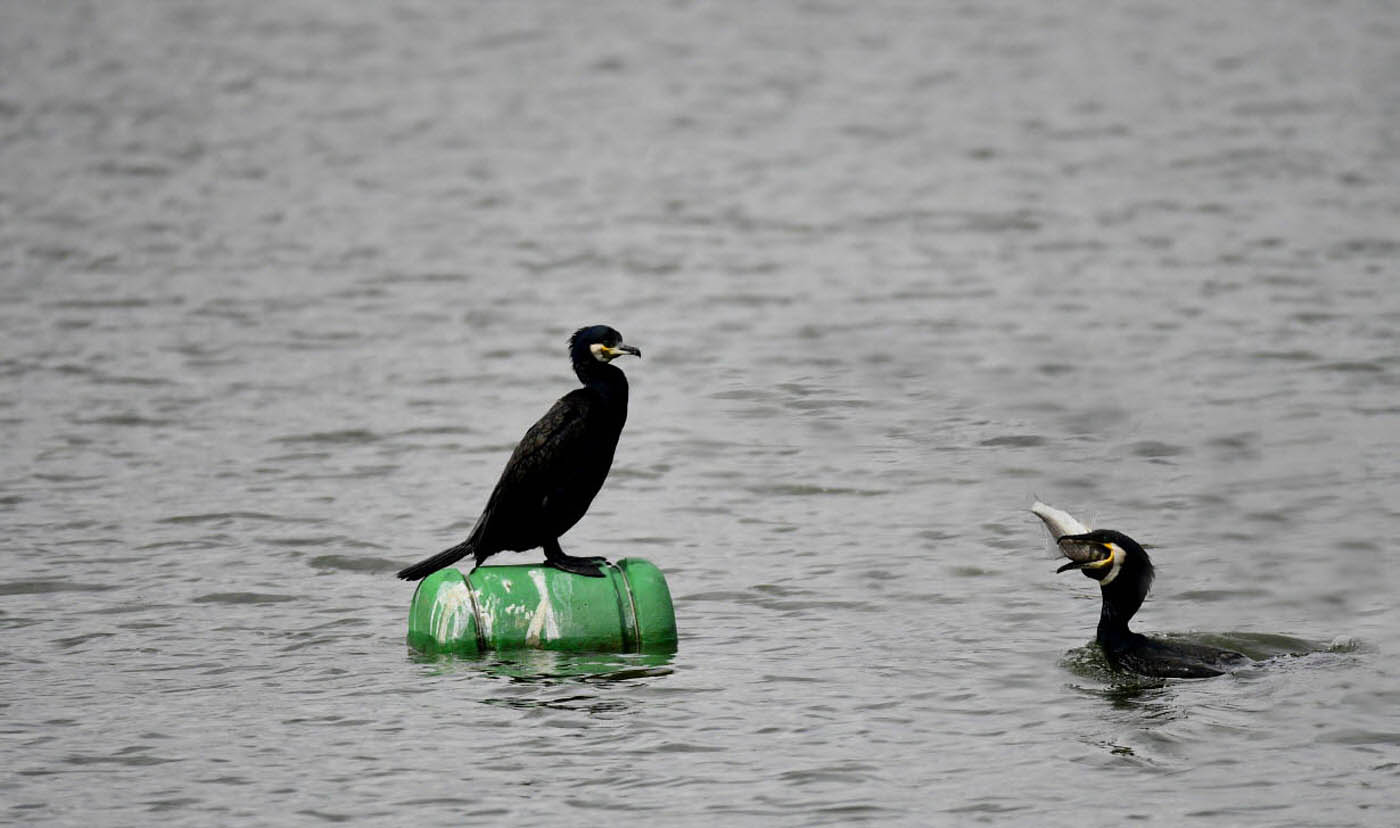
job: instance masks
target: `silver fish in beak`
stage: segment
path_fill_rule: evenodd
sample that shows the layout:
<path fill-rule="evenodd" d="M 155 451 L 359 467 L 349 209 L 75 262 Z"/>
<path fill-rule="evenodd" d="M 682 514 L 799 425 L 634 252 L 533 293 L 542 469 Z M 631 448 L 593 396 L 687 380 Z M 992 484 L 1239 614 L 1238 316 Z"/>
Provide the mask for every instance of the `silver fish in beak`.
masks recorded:
<path fill-rule="evenodd" d="M 1068 513 L 1037 500 L 1033 504 L 1030 511 L 1042 520 L 1061 553 L 1073 563 L 1061 569 L 1081 568 L 1084 564 L 1094 563 L 1108 556 L 1102 544 L 1079 541 L 1070 536 L 1084 535 L 1090 531 L 1088 527 Z"/>

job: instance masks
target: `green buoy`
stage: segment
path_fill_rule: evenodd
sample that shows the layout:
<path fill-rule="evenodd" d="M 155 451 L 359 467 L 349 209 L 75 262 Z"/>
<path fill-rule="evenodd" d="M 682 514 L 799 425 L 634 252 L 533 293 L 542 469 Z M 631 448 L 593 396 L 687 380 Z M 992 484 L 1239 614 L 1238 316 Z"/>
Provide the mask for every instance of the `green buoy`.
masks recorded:
<path fill-rule="evenodd" d="M 658 568 L 644 559 L 628 558 L 605 565 L 606 578 L 578 576 L 541 564 L 478 567 L 465 576 L 456 568 L 441 569 L 421 580 L 410 605 L 407 641 L 412 648 L 430 654 L 447 652 L 469 654 L 491 650 L 534 649 L 606 652 L 674 652 L 677 640 L 674 612 L 667 582 Z"/>

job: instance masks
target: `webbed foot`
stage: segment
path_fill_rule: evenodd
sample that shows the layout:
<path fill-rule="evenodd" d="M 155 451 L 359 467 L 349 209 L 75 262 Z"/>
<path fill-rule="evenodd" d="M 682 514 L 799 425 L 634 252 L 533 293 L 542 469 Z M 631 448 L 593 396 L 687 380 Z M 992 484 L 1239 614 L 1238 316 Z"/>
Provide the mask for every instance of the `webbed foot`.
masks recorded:
<path fill-rule="evenodd" d="M 607 562 L 605 558 L 597 557 L 582 557 L 565 556 L 557 558 L 549 559 L 548 564 L 562 571 L 589 577 L 606 577 L 605 568 Z"/>
<path fill-rule="evenodd" d="M 559 545 L 557 540 L 551 540 L 542 544 L 547 562 L 552 566 L 563 571 L 589 577 L 606 577 L 604 568 L 608 563 L 606 559 L 601 557 L 576 557 L 565 554 Z"/>

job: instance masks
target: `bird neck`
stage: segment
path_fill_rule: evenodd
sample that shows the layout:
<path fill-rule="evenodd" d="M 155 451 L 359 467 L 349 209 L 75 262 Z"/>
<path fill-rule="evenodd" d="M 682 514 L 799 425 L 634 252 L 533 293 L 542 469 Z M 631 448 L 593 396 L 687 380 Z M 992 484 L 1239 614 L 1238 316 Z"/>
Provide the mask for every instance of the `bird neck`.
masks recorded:
<path fill-rule="evenodd" d="M 625 406 L 628 398 L 628 383 L 622 370 L 610 364 L 598 361 L 590 356 L 574 361 L 573 367 L 578 378 L 586 386 L 598 392 L 606 399 Z"/>
<path fill-rule="evenodd" d="M 1145 599 L 1145 592 L 1141 594 L 1120 590 L 1104 589 L 1103 600 L 1096 638 L 1105 649 L 1111 651 L 1125 647 L 1141 636 L 1130 631 L 1127 623 L 1135 614 Z"/>

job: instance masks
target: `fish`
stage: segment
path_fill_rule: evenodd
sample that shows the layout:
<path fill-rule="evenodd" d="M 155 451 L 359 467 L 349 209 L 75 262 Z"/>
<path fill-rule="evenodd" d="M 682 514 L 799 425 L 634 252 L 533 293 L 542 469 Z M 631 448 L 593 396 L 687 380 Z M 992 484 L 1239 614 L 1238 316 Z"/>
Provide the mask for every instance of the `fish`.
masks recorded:
<path fill-rule="evenodd" d="M 1102 559 L 1106 554 L 1102 545 L 1078 542 L 1067 537 L 1087 534 L 1091 528 L 1066 512 L 1036 500 L 1031 507 L 1030 511 L 1042 520 L 1061 553 L 1070 561 L 1081 564 L 1095 562 Z"/>

